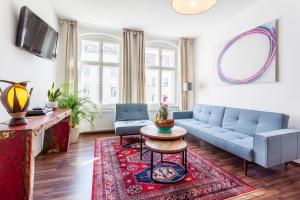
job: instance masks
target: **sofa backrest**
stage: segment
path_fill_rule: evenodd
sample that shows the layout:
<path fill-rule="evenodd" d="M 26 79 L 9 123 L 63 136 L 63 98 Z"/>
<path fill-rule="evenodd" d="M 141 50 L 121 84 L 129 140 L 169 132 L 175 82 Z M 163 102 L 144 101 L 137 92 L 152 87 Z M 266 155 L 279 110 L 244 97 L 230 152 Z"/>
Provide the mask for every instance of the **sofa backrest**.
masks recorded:
<path fill-rule="evenodd" d="M 123 121 L 136 120 L 140 120 L 149 119 L 147 104 L 116 104 L 116 110 L 115 117 L 115 121 Z"/>
<path fill-rule="evenodd" d="M 226 107 L 222 124 L 223 128 L 227 129 L 246 134 L 250 136 L 254 136 L 257 133 L 287 128 L 288 124 L 289 116 L 279 113 L 266 112 L 260 111 L 243 109 Z"/>
<path fill-rule="evenodd" d="M 193 118 L 200 121 L 216 126 L 222 126 L 223 117 L 224 113 L 225 107 L 217 106 L 213 106 L 209 105 L 197 104 L 193 111 Z"/>

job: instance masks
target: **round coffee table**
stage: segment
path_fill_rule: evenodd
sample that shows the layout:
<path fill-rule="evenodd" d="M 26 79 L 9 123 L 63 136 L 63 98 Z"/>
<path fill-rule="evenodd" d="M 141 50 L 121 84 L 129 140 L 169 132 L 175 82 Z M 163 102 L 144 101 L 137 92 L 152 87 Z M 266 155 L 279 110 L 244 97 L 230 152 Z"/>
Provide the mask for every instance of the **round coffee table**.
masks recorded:
<path fill-rule="evenodd" d="M 175 126 L 172 128 L 170 133 L 160 133 L 158 129 L 155 125 L 149 125 L 141 128 L 140 131 L 141 135 L 151 139 L 162 140 L 173 140 L 181 138 L 185 138 L 184 137 L 187 133 L 186 129 L 183 128 L 178 126 Z"/>
<path fill-rule="evenodd" d="M 151 151 L 151 165 L 150 176 L 153 181 L 161 183 L 174 183 L 182 180 L 185 176 L 187 172 L 187 145 L 186 141 L 180 139 L 172 140 L 173 141 L 160 140 L 148 139 L 150 140 L 146 140 L 145 144 L 147 148 Z M 159 165 L 158 163 L 154 164 L 153 163 L 153 157 L 154 153 L 160 153 L 161 155 L 161 159 L 160 163 L 164 163 L 165 162 L 170 163 L 174 166 L 178 166 L 183 172 L 184 170 L 184 174 L 179 175 L 177 171 L 171 166 L 167 166 Z M 182 154 L 182 165 L 178 164 L 178 163 L 165 160 L 163 160 L 163 154 L 180 154 L 178 153 Z M 156 177 L 152 177 L 154 173 Z"/>
<path fill-rule="evenodd" d="M 182 128 L 183 127 L 175 126 L 173 127 L 171 132 L 169 133 L 160 133 L 158 129 L 155 125 L 147 125 L 149 126 L 145 126 L 140 129 L 141 136 L 140 141 L 140 158 L 142 161 L 143 153 L 143 136 L 144 136 L 150 139 L 165 141 L 168 141 L 180 139 L 184 139 L 184 138 L 187 133 L 186 129 Z"/>

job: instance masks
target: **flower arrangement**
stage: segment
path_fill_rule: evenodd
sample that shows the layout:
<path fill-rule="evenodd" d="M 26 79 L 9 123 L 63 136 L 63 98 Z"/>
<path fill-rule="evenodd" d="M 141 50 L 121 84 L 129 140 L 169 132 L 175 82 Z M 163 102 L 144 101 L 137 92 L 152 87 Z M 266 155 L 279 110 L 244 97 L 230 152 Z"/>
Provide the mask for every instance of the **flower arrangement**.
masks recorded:
<path fill-rule="evenodd" d="M 159 113 L 157 113 L 155 121 L 155 125 L 156 125 L 160 132 L 162 132 L 166 133 L 171 132 L 171 130 L 174 125 L 174 119 L 168 119 L 169 114 L 168 109 L 168 100 L 167 96 L 164 95 L 160 104 L 160 106 Z"/>

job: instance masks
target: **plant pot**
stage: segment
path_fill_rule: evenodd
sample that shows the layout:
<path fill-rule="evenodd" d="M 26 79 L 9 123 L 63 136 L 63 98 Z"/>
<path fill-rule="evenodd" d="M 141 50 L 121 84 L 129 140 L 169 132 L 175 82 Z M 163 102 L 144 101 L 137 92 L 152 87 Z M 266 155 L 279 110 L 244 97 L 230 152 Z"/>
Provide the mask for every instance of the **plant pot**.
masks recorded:
<path fill-rule="evenodd" d="M 47 102 L 46 107 L 51 108 L 54 110 L 56 110 L 58 107 L 58 102 Z"/>
<path fill-rule="evenodd" d="M 79 127 L 75 127 L 77 128 L 71 128 L 70 133 L 70 141 L 71 145 L 72 143 L 76 143 L 78 140 L 80 132 L 79 131 Z"/>

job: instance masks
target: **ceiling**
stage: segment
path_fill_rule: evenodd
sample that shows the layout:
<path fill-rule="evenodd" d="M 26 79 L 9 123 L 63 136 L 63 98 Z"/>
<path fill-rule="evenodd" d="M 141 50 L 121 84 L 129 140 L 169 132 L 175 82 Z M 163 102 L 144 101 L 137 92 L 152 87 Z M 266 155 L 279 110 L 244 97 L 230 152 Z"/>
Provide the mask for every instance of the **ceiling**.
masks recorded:
<path fill-rule="evenodd" d="M 205 13 L 188 16 L 178 14 L 171 9 L 171 0 L 50 0 L 53 4 L 55 11 L 60 18 L 77 20 L 81 23 L 94 25 L 102 27 L 119 28 L 133 28 L 143 30 L 148 33 L 156 35 L 179 37 L 196 37 L 203 31 L 224 22 L 243 10 L 262 0 L 220 0 L 214 8 Z"/>

